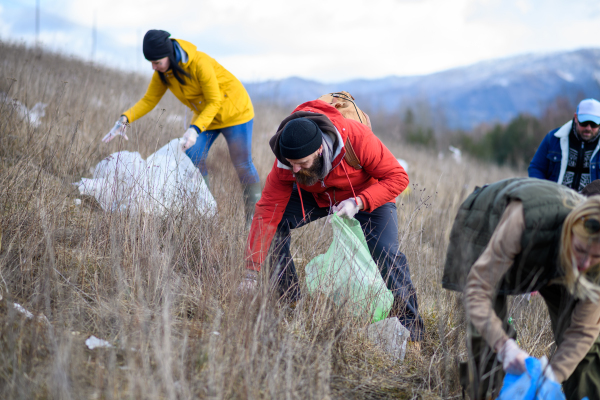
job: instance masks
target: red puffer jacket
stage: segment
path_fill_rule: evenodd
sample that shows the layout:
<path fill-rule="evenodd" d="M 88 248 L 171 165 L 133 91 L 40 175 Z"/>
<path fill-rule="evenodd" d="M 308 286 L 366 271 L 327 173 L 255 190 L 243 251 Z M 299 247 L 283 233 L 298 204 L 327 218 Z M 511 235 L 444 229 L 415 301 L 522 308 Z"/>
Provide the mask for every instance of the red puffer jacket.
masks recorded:
<path fill-rule="evenodd" d="M 278 225 L 281 220 L 293 189 L 293 185 L 296 181 L 289 164 L 279 153 L 278 144 L 278 137 L 288 119 L 294 119 L 294 113 L 300 112 L 301 117 L 314 113 L 314 117 L 309 117 L 319 124 L 322 130 L 338 136 L 334 143 L 332 169 L 324 179 L 312 186 L 299 185 L 301 191 L 312 192 L 319 207 L 330 207 L 353 196 L 352 187 L 357 195 L 364 202 L 364 211 L 369 212 L 388 202 L 395 202 L 396 197 L 406 188 L 409 182 L 408 176 L 397 160 L 367 126 L 353 120 L 345 119 L 336 108 L 319 99 L 302 104 L 295 109 L 291 116 L 286 119 L 271 142 L 276 159 L 267 179 L 261 198 L 256 205 L 255 213 L 247 243 L 246 264 L 247 268 L 258 271 L 266 256 Z M 344 144 L 348 138 L 363 168 L 357 170 L 347 164 L 344 158 L 345 152 Z"/>

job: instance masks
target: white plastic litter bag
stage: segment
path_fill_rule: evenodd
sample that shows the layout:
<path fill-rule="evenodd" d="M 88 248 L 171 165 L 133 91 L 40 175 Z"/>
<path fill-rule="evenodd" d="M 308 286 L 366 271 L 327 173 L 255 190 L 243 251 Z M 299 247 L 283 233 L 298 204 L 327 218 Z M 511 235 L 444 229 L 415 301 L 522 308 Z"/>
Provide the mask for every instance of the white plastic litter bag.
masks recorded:
<path fill-rule="evenodd" d="M 397 317 L 390 317 L 373 323 L 367 327 L 367 334 L 369 339 L 373 342 L 379 345 L 395 360 L 403 361 L 405 357 L 407 342 L 410 337 L 410 332 L 400 322 Z"/>
<path fill-rule="evenodd" d="M 76 184 L 81 194 L 94 196 L 105 211 L 116 211 L 145 212 L 163 215 L 169 212 L 179 212 L 185 207 L 191 207 L 198 212 L 207 216 L 214 216 L 217 211 L 216 203 L 199 171 L 185 153 L 181 150 L 180 139 L 174 139 L 144 160 L 137 152 L 122 151 L 112 154 L 97 164 L 92 179 L 84 178 Z"/>

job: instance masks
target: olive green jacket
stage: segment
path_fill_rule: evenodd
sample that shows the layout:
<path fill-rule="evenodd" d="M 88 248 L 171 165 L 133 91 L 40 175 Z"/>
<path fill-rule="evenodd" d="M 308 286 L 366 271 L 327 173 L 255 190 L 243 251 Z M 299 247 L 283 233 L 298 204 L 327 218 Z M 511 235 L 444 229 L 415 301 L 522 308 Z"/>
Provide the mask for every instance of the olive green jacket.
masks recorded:
<path fill-rule="evenodd" d="M 562 275 L 559 265 L 559 245 L 563 222 L 569 212 L 584 198 L 573 190 L 553 182 L 531 178 L 514 178 L 501 181 L 476 189 L 460 206 L 451 232 L 442 281 L 442 287 L 461 292 L 464 288 L 467 276 L 472 266 L 483 252 L 510 201 L 519 199 L 522 203 L 525 221 L 525 228 L 521 241 L 522 252 L 515 258 L 513 265 L 505 275 L 499 287 L 499 294 L 519 294 L 538 290 L 553 279 Z"/>

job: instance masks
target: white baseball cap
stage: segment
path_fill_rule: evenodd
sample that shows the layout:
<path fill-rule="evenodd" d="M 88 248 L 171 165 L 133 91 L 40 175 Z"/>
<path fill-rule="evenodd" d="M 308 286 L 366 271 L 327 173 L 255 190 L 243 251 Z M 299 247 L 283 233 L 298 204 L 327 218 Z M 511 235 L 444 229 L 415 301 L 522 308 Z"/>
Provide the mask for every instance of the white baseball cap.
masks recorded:
<path fill-rule="evenodd" d="M 600 102 L 592 98 L 588 99 L 585 99 L 580 102 L 577 108 L 577 118 L 579 122 L 591 121 L 596 124 L 600 124 Z"/>

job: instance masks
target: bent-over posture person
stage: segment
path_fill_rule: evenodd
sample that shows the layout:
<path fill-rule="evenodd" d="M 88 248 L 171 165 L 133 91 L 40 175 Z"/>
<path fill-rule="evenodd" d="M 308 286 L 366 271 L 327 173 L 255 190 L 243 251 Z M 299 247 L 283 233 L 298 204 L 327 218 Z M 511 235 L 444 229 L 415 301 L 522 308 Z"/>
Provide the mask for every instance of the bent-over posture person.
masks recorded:
<path fill-rule="evenodd" d="M 247 243 L 247 273 L 241 287 L 253 287 L 271 246 L 272 279 L 277 281 L 280 292 L 294 302 L 299 296 L 298 279 L 290 250 L 290 231 L 334 212 L 343 217 L 357 219 L 361 224 L 368 246 L 386 284 L 394 296 L 394 304 L 390 316 L 398 316 L 401 323 L 409 329 L 414 342 L 422 339 L 423 322 L 418 313 L 417 297 L 410 276 L 407 259 L 399 249 L 398 232 L 398 219 L 395 199 L 408 185 L 408 176 L 391 152 L 385 147 L 366 124 L 344 117 L 333 100 L 324 98 L 300 105 L 283 121 L 269 143 L 276 158 L 267 179 L 261 199 L 257 204 Z"/>
<path fill-rule="evenodd" d="M 154 73 L 145 95 L 131 108 L 123 113 L 113 129 L 102 140 L 107 143 L 119 134 L 127 138 L 125 131 L 127 124 L 141 118 L 154 108 L 168 89 L 185 105 L 190 108 L 193 114 L 190 127 L 185 132 L 182 139 L 182 148 L 199 169 L 208 185 L 206 161 L 210 148 L 219 135 L 223 134 L 227 142 L 230 156 L 242 185 L 245 204 L 246 224 L 249 228 L 255 204 L 261 196 L 261 187 L 258 174 L 251 157 L 251 149 L 254 111 L 250 97 L 241 82 L 232 74 L 207 54 L 197 50 L 196 45 L 180 39 L 170 39 L 170 34 L 162 30 L 149 30 L 145 35 L 143 41 L 143 50 L 145 58 L 151 62 Z"/>
<path fill-rule="evenodd" d="M 445 289 L 464 291 L 464 302 L 469 324 L 468 340 L 470 389 L 472 399 L 484 399 L 497 396 L 502 383 L 503 371 L 519 374 L 525 370 L 524 361 L 529 355 L 519 347 L 514 339 L 515 333 L 507 323 L 507 295 L 521 294 L 538 290 L 547 305 L 557 348 L 545 372 L 546 377 L 562 383 L 567 399 L 600 399 L 600 313 L 598 280 L 600 269 L 600 196 L 584 197 L 560 184 L 531 178 L 504 180 L 475 190 L 461 205 L 452 229 L 442 283 Z"/>

